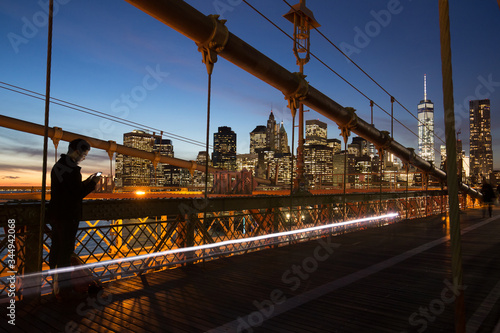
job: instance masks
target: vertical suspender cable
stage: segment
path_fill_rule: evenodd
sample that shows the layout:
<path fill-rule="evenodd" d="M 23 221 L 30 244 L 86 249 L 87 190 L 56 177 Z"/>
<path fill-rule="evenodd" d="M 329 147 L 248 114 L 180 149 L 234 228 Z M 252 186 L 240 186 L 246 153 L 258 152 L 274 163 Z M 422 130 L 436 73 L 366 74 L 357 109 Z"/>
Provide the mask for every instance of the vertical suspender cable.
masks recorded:
<path fill-rule="evenodd" d="M 212 72 L 210 69 L 208 72 L 208 86 L 207 109 L 207 118 L 206 141 L 206 145 L 205 149 L 206 153 L 205 174 L 205 183 L 204 202 L 205 200 L 204 208 L 205 206 L 204 213 L 204 222 L 206 222 L 206 215 L 208 203 L 208 179 L 209 171 L 208 173 L 209 165 L 209 150 L 210 128 L 210 119 L 211 97 L 211 82 Z M 213 63 L 211 67 L 213 68 Z"/>
<path fill-rule="evenodd" d="M 382 191 L 383 185 L 382 183 L 384 179 L 384 160 L 385 152 L 382 148 L 380 149 L 379 149 L 380 169 L 380 175 L 379 194 L 379 214 L 381 214 L 382 210 Z"/>
<path fill-rule="evenodd" d="M 346 197 L 346 191 L 347 171 L 347 139 L 345 139 L 344 146 L 345 147 L 344 154 L 344 166 L 343 193 L 343 218 L 345 222 L 347 220 L 347 216 Z"/>
<path fill-rule="evenodd" d="M 371 123 L 372 127 L 374 125 L 373 114 L 373 109 L 374 103 L 371 99 L 370 101 L 371 115 Z"/>
<path fill-rule="evenodd" d="M 454 289 L 461 291 L 455 300 L 455 333 L 465 333 L 466 324 L 465 319 L 465 311 L 464 292 L 462 287 L 463 277 L 461 250 L 461 240 L 460 221 L 458 199 L 458 183 L 456 159 L 456 148 L 455 125 L 452 72 L 451 53 L 449 6 L 448 0 L 439 0 L 439 11 L 440 33 L 443 86 L 443 100 L 445 117 L 445 129 L 447 160 L 447 179 L 449 203 L 450 221 L 450 239 L 452 251 L 452 276 Z"/>
<path fill-rule="evenodd" d="M 39 269 L 41 270 L 42 258 L 42 236 L 45 220 L 45 211 L 46 189 L 47 158 L 48 142 L 48 132 L 49 118 L 50 98 L 51 74 L 52 39 L 53 21 L 53 0 L 50 0 L 49 11 L 48 37 L 47 52 L 46 92 L 45 101 L 45 110 L 44 133 L 43 156 L 42 179 L 41 206 L 41 212 L 39 242 L 39 251 L 38 255 L 40 259 Z"/>
<path fill-rule="evenodd" d="M 408 199 L 409 181 L 409 164 L 407 163 L 405 163 L 406 173 L 406 219 L 410 218 L 409 217 L 409 207 L 408 203 L 409 203 Z"/>
<path fill-rule="evenodd" d="M 291 156 L 290 177 L 290 212 L 289 210 L 290 217 L 289 221 L 290 227 L 290 231 L 292 228 L 293 210 L 293 197 L 294 175 L 294 160 L 295 156 L 294 152 L 295 146 L 294 147 L 295 133 L 295 112 L 293 112 L 292 117 L 292 139 Z"/>
<path fill-rule="evenodd" d="M 394 138 L 393 124 L 394 120 L 393 111 L 394 102 L 395 100 L 393 96 L 391 96 L 391 138 Z"/>

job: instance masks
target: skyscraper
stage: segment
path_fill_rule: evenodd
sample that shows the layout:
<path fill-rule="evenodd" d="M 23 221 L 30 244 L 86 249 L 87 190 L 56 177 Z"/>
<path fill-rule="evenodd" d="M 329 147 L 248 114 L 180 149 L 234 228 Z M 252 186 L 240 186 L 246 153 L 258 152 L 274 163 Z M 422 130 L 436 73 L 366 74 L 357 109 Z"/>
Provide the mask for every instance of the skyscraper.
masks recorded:
<path fill-rule="evenodd" d="M 250 154 L 255 154 L 266 149 L 267 145 L 267 139 L 266 141 L 267 134 L 267 130 L 266 126 L 257 126 L 250 134 Z"/>
<path fill-rule="evenodd" d="M 279 142 L 278 151 L 281 153 L 287 154 L 290 153 L 290 148 L 288 144 L 288 138 L 287 133 L 285 129 L 282 120 L 279 132 Z"/>
<path fill-rule="evenodd" d="M 214 134 L 214 148 L 212 158 L 214 168 L 215 167 L 222 168 L 233 171 L 236 170 L 236 133 L 232 131 L 230 127 L 223 126 L 218 128 L 218 132 Z"/>
<path fill-rule="evenodd" d="M 176 186 L 181 185 L 181 181 L 183 170 L 182 168 L 167 164 L 161 163 L 157 164 L 155 170 L 155 174 L 152 170 L 152 176 L 155 175 L 152 183 L 156 186 Z M 163 139 L 159 136 L 156 135 L 153 152 L 159 152 L 161 156 L 174 157 L 174 150 L 171 139 Z"/>
<path fill-rule="evenodd" d="M 426 75 L 424 75 L 424 99 L 419 102 L 418 107 L 418 149 L 420 157 L 424 159 L 433 163 L 435 162 L 434 143 L 434 105 L 431 100 L 427 100 L 426 85 Z"/>
<path fill-rule="evenodd" d="M 489 98 L 484 100 L 473 100 L 469 102 L 470 110 L 470 174 L 479 177 L 483 176 L 489 178 L 493 170 L 493 163 L 492 142 L 490 116 L 490 102 Z M 477 178 L 476 181 L 480 182 L 482 178 Z"/>
<path fill-rule="evenodd" d="M 151 169 L 152 165 L 151 161 L 135 157 L 118 154 L 117 157 L 117 164 L 116 177 L 121 177 L 123 186 L 149 186 L 151 183 Z M 154 147 L 155 137 L 147 132 L 139 130 L 134 130 L 131 132 L 123 134 L 123 142 L 124 146 L 130 147 L 150 152 L 152 152 Z M 121 166 L 121 170 L 117 169 Z M 122 160 L 119 163 L 118 160 Z"/>
<path fill-rule="evenodd" d="M 279 147 L 279 140 L 278 135 L 279 133 L 278 126 L 275 119 L 273 112 L 271 111 L 269 118 L 267 122 L 266 135 L 266 142 L 267 150 L 274 151 L 276 151 Z"/>
<path fill-rule="evenodd" d="M 206 180 L 205 173 L 201 171 L 195 170 L 193 173 L 192 181 L 192 185 L 196 186 L 200 186 L 204 185 Z M 210 160 L 210 158 L 206 151 L 200 151 L 197 156 L 196 161 L 197 164 L 205 167 L 206 166 L 207 158 L 208 156 L 208 165 L 211 166 L 212 164 Z M 213 175 L 209 173 L 208 176 L 208 182 L 211 183 L 213 178 Z"/>
<path fill-rule="evenodd" d="M 266 151 L 270 151 L 278 153 L 289 153 L 290 149 L 288 145 L 288 137 L 285 129 L 283 123 L 279 126 L 276 121 L 273 112 L 271 112 L 266 126 L 261 125 L 256 127 L 250 134 L 250 153 L 253 154 Z"/>
<path fill-rule="evenodd" d="M 327 124 L 321 121 L 317 120 L 306 120 L 306 134 L 305 143 L 308 145 L 327 145 Z"/>

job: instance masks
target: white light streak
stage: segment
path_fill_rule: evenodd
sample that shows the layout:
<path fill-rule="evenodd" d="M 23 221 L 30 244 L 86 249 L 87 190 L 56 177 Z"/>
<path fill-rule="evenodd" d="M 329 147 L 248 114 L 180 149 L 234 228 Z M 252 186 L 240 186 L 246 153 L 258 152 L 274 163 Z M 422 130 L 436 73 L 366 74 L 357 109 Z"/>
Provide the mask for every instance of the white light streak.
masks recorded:
<path fill-rule="evenodd" d="M 353 224 L 392 218 L 398 217 L 399 213 L 389 213 L 389 214 L 364 218 L 360 219 L 352 220 L 325 225 L 307 228 L 276 233 L 246 238 L 229 240 L 210 244 L 206 244 L 197 246 L 174 249 L 148 254 L 116 259 L 93 263 L 86 264 L 78 266 L 74 266 L 52 269 L 46 271 L 24 275 L 25 277 L 29 277 L 58 274 L 72 272 L 77 270 L 93 268 L 110 265 L 114 263 L 121 263 L 146 259 L 169 255 L 208 249 L 230 245 L 246 243 L 292 235 L 302 233 L 308 233 L 320 230 Z"/>

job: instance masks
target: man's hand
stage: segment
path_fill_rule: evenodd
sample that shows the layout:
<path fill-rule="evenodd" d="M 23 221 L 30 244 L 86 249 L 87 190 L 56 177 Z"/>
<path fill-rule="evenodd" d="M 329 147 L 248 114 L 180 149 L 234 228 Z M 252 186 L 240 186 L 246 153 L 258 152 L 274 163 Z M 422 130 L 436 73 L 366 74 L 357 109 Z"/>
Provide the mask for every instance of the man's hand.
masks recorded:
<path fill-rule="evenodd" d="M 91 178 L 95 183 L 98 183 L 99 182 L 101 178 L 102 172 L 96 172 L 98 173 L 94 173 Z"/>

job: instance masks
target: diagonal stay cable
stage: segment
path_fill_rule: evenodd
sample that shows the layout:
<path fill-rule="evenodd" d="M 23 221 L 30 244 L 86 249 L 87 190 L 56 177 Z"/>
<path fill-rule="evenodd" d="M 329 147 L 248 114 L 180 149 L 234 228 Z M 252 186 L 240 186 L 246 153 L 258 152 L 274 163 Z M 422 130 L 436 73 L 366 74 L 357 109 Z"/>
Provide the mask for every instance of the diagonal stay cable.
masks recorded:
<path fill-rule="evenodd" d="M 411 112 L 397 99 L 394 97 L 381 85 L 370 75 L 364 70 L 354 61 L 347 55 L 334 43 L 317 28 L 314 29 L 329 43 L 335 48 L 353 64 L 364 74 L 382 90 L 389 96 L 394 98 L 394 101 L 398 104 L 420 123 L 422 122 Z M 444 143 L 444 141 L 432 131 L 433 135 L 437 138 Z M 296 10 L 285 0 L 283 0 L 290 8 Z"/>
<path fill-rule="evenodd" d="M 105 119 L 128 126 L 139 126 L 139 127 L 155 131 L 161 132 L 167 136 L 180 141 L 191 144 L 204 147 L 204 143 L 199 141 L 168 132 L 163 131 L 159 129 L 153 128 L 153 127 L 135 122 L 118 117 L 96 110 L 55 98 L 51 96 L 51 103 L 77 111 Z M 0 88 L 14 92 L 34 98 L 44 100 L 43 95 L 34 91 L 0 81 L 0 83 L 7 87 L 0 86 Z"/>
<path fill-rule="evenodd" d="M 414 132 L 405 125 L 401 123 L 398 119 L 394 117 L 382 107 L 369 98 L 356 87 L 343 77 L 335 71 L 329 66 L 318 58 L 313 52 L 310 52 L 311 55 L 331 71 L 350 86 L 358 92 L 363 96 L 372 102 L 385 113 L 390 117 L 395 120 L 400 124 L 406 129 L 418 138 L 420 136 Z M 293 41 L 293 37 L 287 33 L 271 20 L 267 17 L 261 12 L 245 0 L 241 0 L 244 2 L 251 8 L 276 28 Z M 419 120 L 398 101 L 394 99 L 400 105 L 413 117 L 416 118 L 419 123 L 423 123 Z M 384 88 L 379 85 L 385 93 L 392 97 Z M 441 141 L 443 140 L 440 138 L 432 131 L 435 137 L 436 137 Z M 434 152 L 440 153 L 434 146 Z M 283 0 L 285 3 L 293 9 L 293 7 L 288 4 L 285 0 Z M 332 43 L 335 47 L 337 46 Z M 363 69 L 358 66 L 361 70 Z M 367 76 L 366 72 L 363 71 Z"/>
<path fill-rule="evenodd" d="M 368 96 L 361 91 L 355 86 L 342 76 L 321 60 L 313 52 L 309 53 L 322 64 L 341 79 L 354 89 L 369 101 L 372 101 Z M 255 11 L 271 24 L 279 30 L 285 35 L 293 41 L 293 37 L 291 36 L 261 12 L 253 6 L 249 4 L 247 0 L 241 0 L 244 2 L 251 8 Z M 396 118 L 393 119 L 396 121 L 413 134 L 418 137 L 419 136 L 402 123 Z M 391 116 L 389 112 L 382 108 L 381 106 L 374 102 L 374 106 L 375 105 L 388 115 Z"/>

